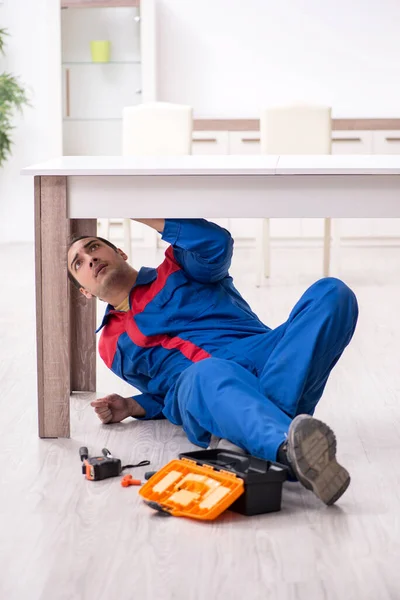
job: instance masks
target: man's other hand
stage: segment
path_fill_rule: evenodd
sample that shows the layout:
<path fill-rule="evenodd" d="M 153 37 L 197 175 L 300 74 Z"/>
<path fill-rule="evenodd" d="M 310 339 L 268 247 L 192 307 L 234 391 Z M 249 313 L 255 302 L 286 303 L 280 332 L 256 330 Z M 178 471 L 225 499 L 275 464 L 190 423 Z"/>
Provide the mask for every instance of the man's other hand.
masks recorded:
<path fill-rule="evenodd" d="M 102 398 L 91 402 L 91 406 L 95 409 L 96 414 L 103 424 L 116 423 L 120 422 L 129 416 L 134 417 L 140 417 L 145 416 L 145 411 L 132 397 L 124 398 L 116 394 L 112 394 Z"/>

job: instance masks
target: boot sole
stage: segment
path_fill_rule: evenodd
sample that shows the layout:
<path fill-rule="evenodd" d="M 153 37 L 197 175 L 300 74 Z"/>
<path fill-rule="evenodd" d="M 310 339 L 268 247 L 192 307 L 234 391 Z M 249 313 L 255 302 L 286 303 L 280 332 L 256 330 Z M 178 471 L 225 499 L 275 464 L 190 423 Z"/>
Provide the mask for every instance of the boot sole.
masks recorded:
<path fill-rule="evenodd" d="M 332 505 L 343 495 L 350 483 L 350 476 L 347 470 L 336 461 L 336 439 L 332 430 L 324 423 L 307 415 L 299 415 L 292 421 L 288 434 L 288 459 L 298 479 L 306 488 L 311 490 L 327 505 Z"/>

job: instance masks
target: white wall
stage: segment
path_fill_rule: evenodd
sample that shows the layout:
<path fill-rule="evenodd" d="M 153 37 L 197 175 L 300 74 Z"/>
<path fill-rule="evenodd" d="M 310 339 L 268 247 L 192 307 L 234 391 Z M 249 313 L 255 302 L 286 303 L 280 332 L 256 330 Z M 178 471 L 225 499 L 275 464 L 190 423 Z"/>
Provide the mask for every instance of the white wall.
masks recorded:
<path fill-rule="evenodd" d="M 24 109 L 23 116 L 17 115 L 14 122 L 15 128 L 12 135 L 14 142 L 12 158 L 0 170 L 0 242 L 19 241 L 30 241 L 34 238 L 33 182 L 31 178 L 20 176 L 20 168 L 62 154 L 61 89 L 60 7 L 59 0 L 4 0 L 0 5 L 0 28 L 7 27 L 11 36 L 7 39 L 6 58 L 0 57 L 0 72 L 6 71 L 18 76 L 29 90 L 32 107 Z"/>
<path fill-rule="evenodd" d="M 400 38 L 398 25 L 400 21 L 400 0 L 157 0 L 158 32 L 158 94 L 160 100 L 190 104 L 194 107 L 195 116 L 226 117 L 258 117 L 260 106 L 296 100 L 318 102 L 332 105 L 334 117 L 392 117 L 400 115 Z"/>

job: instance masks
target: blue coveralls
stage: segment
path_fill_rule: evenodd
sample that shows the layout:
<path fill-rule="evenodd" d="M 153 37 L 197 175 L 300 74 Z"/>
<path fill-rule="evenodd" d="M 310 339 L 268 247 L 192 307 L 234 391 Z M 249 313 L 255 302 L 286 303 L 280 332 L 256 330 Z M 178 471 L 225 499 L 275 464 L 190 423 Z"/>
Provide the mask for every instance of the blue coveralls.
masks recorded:
<path fill-rule="evenodd" d="M 278 448 L 285 438 L 291 420 L 299 413 L 312 414 L 323 392 L 329 373 L 350 341 L 356 325 L 358 310 L 355 294 L 340 280 L 333 278 L 320 279 L 306 291 L 292 310 L 287 321 L 273 330 L 261 322 L 235 288 L 228 273 L 234 242 L 227 231 L 202 219 L 166 219 L 162 238 L 170 243 L 163 263 L 156 269 L 142 268 L 130 293 L 130 310 L 125 313 L 108 306 L 101 326 L 102 332 L 99 348 L 103 360 L 112 371 L 141 391 L 140 395 L 134 397 L 146 412 L 145 419 L 165 418 L 183 427 L 190 441 L 207 448 L 212 434 L 229 440 L 254 456 L 275 461 Z"/>

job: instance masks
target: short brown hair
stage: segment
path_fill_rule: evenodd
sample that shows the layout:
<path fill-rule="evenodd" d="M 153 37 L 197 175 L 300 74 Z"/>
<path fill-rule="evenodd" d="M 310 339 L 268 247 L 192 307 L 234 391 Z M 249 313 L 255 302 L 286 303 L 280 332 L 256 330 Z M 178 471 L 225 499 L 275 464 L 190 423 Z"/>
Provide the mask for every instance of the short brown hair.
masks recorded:
<path fill-rule="evenodd" d="M 108 240 L 102 237 L 85 235 L 80 236 L 72 237 L 69 243 L 68 248 L 68 252 L 73 244 L 83 239 L 93 238 L 101 241 L 110 247 L 114 249 L 115 252 L 119 251 L 116 246 Z M 82 286 L 72 274 L 67 264 L 68 277 L 72 284 L 79 290 Z"/>

